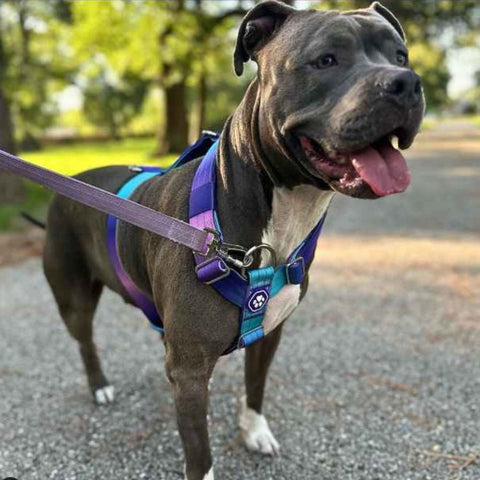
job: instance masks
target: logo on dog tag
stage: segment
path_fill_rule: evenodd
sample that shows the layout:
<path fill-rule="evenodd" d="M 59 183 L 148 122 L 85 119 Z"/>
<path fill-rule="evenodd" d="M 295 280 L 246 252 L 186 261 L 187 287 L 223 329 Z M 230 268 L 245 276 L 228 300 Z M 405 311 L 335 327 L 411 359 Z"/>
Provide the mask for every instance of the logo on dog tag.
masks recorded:
<path fill-rule="evenodd" d="M 265 305 L 268 300 L 269 296 L 268 292 L 264 289 L 260 289 L 262 290 L 257 290 L 251 293 L 249 300 L 247 304 L 250 311 L 254 313 L 262 309 Z"/>

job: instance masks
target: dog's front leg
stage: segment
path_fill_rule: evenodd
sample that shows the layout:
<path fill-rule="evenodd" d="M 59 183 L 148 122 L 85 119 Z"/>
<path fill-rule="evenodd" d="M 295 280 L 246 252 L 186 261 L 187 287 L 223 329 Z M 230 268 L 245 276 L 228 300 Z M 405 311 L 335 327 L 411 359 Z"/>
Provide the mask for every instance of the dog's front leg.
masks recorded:
<path fill-rule="evenodd" d="M 246 349 L 245 364 L 245 376 L 246 394 L 241 400 L 239 415 L 239 424 L 243 440 L 248 449 L 268 455 L 275 456 L 279 454 L 280 446 L 270 430 L 268 423 L 262 412 L 263 399 L 268 370 L 280 341 L 282 328 L 282 323 L 264 338 Z"/>
<path fill-rule="evenodd" d="M 185 480 L 214 480 L 211 454 L 209 444 L 207 419 L 208 403 L 208 385 L 215 363 L 206 359 L 200 351 L 197 356 L 188 351 L 188 360 L 173 348 L 167 344 L 166 372 L 173 389 L 178 428 L 184 449 L 186 462 L 185 467 Z"/>

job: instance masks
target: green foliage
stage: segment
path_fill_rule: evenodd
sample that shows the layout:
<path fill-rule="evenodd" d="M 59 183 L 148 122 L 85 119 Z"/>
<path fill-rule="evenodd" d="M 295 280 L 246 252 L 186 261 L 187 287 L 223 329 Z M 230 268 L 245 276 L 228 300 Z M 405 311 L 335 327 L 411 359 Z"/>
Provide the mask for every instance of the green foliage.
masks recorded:
<path fill-rule="evenodd" d="M 72 4 L 74 22 L 72 40 L 72 45 L 79 61 L 88 63 L 94 61 L 98 55 L 120 77 L 127 72 L 133 73 L 163 88 L 182 79 L 186 79 L 188 101 L 192 118 L 198 115 L 200 110 L 198 89 L 202 78 L 206 79 L 208 92 L 206 108 L 206 128 L 219 127 L 241 98 L 247 80 L 236 80 L 233 75 L 231 51 L 226 45 L 234 45 L 235 15 L 219 21 L 219 15 L 223 15 L 227 7 L 218 4 L 208 10 L 195 8 L 187 3 L 185 8 L 180 8 L 180 2 L 154 2 L 84 1 L 80 0 Z M 163 112 L 165 107 L 160 106 L 156 111 Z M 108 35 L 104 32 L 108 24 Z M 218 102 L 218 96 L 222 96 L 222 101 Z"/>
<path fill-rule="evenodd" d="M 446 52 L 430 43 L 422 43 L 418 42 L 411 45 L 409 51 L 410 62 L 415 71 L 420 75 L 428 109 L 434 109 L 447 103 L 448 99 L 447 94 L 447 87 L 450 76 L 446 64 Z"/>
<path fill-rule="evenodd" d="M 121 130 L 128 125 L 133 118 L 141 109 L 147 89 L 148 83 L 135 74 L 127 73 L 119 80 L 113 76 L 108 74 L 103 67 L 97 74 L 88 80 L 88 85 L 83 89 L 84 99 L 83 108 L 86 116 L 89 121 L 98 126 L 107 128 L 111 137 L 115 139 L 119 138 Z"/>
<path fill-rule="evenodd" d="M 0 85 L 12 109 L 17 138 L 33 137 L 41 133 L 45 127 L 51 124 L 56 113 L 55 105 L 53 101 L 53 93 L 64 87 L 70 80 L 69 75 L 72 71 L 73 63 L 65 48 L 68 32 L 62 20 L 57 17 L 55 7 L 60 5 L 60 0 L 53 2 L 26 1 L 22 0 L 5 2 L 0 3 Z"/>
<path fill-rule="evenodd" d="M 25 199 L 19 203 L 9 204 L 5 205 L 5 204 L 0 205 L 0 232 L 10 230 L 17 227 L 22 223 L 20 219 L 20 213 L 24 211 L 40 218 L 44 217 L 46 212 L 47 206 L 53 195 L 50 191 L 38 185 L 31 182 L 25 182 Z"/>

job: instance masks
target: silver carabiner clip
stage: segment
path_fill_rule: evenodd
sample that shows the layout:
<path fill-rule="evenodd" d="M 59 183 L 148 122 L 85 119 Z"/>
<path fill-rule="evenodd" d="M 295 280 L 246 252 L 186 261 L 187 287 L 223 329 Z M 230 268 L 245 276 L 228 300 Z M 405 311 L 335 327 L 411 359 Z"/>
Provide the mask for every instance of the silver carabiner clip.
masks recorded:
<path fill-rule="evenodd" d="M 244 262 L 244 268 L 247 268 L 252 265 L 254 259 L 253 255 L 258 251 L 263 249 L 268 250 L 269 254 L 270 252 L 271 263 L 275 269 L 276 265 L 277 267 L 276 253 L 274 249 L 271 245 L 267 244 L 261 244 L 251 248 L 245 253 Z"/>

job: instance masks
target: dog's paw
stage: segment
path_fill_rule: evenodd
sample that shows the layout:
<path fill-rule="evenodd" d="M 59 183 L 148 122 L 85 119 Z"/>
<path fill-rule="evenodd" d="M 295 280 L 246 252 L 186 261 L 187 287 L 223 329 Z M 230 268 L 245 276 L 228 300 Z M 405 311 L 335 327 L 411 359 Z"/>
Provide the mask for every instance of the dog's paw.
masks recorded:
<path fill-rule="evenodd" d="M 98 405 L 104 405 L 108 404 L 113 403 L 114 399 L 114 388 L 112 385 L 108 385 L 101 388 L 95 389 L 93 393 L 94 395 L 95 403 Z"/>
<path fill-rule="evenodd" d="M 270 430 L 266 418 L 252 409 L 248 408 L 246 404 L 246 397 L 244 396 L 241 400 L 239 419 L 239 425 L 242 438 L 247 448 L 253 451 L 272 456 L 278 456 L 280 452 L 280 446 Z"/>
<path fill-rule="evenodd" d="M 214 478 L 213 467 L 211 467 L 209 471 L 207 473 L 203 478 L 203 480 L 214 480 Z M 185 480 L 188 480 L 188 478 L 186 474 L 186 464 L 184 467 L 185 477 L 184 475 Z"/>

